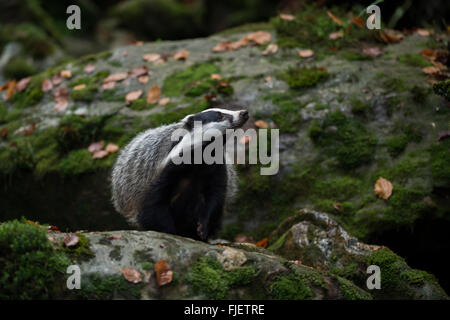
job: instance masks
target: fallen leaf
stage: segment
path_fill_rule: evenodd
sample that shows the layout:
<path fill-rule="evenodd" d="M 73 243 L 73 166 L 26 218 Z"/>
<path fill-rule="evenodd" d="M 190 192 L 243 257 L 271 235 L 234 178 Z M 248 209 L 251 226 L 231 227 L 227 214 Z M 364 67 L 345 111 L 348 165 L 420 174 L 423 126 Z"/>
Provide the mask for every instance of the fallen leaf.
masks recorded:
<path fill-rule="evenodd" d="M 369 48 L 364 48 L 363 51 L 364 54 L 374 57 L 377 57 L 383 54 L 383 50 L 381 48 L 377 47 L 373 47 Z"/>
<path fill-rule="evenodd" d="M 56 101 L 61 98 L 65 98 L 67 99 L 69 95 L 68 91 L 66 86 L 61 86 L 61 87 L 53 91 L 53 96 L 55 101 Z"/>
<path fill-rule="evenodd" d="M 436 57 L 436 51 L 431 49 L 423 49 L 421 52 L 421 53 L 425 58 L 430 59 L 435 59 Z"/>
<path fill-rule="evenodd" d="M 161 57 L 161 55 L 156 53 L 147 53 L 149 54 L 145 54 L 141 57 L 146 61 L 151 62 L 154 62 L 160 59 Z"/>
<path fill-rule="evenodd" d="M 16 88 L 16 90 L 19 92 L 23 91 L 28 85 L 31 79 L 31 77 L 27 77 L 22 79 L 17 83 Z"/>
<path fill-rule="evenodd" d="M 256 241 L 256 246 L 259 247 L 263 248 L 267 248 L 269 242 L 269 238 L 265 237 L 267 238 L 264 238 L 261 240 L 257 242 Z"/>
<path fill-rule="evenodd" d="M 212 80 L 220 80 L 222 79 L 221 75 L 217 74 L 211 74 L 210 77 Z"/>
<path fill-rule="evenodd" d="M 147 103 L 152 104 L 158 102 L 161 96 L 161 90 L 158 85 L 156 85 L 149 89 L 146 96 Z"/>
<path fill-rule="evenodd" d="M 341 32 L 333 32 L 335 33 L 330 33 L 329 35 L 329 39 L 333 40 L 343 37 L 343 33 Z"/>
<path fill-rule="evenodd" d="M 364 27 L 364 20 L 362 18 L 358 17 L 353 17 L 352 20 L 353 23 L 359 27 Z"/>
<path fill-rule="evenodd" d="M 161 286 L 165 285 L 171 282 L 173 277 L 173 273 L 169 265 L 166 261 L 160 260 L 162 261 L 158 261 L 155 265 L 155 271 L 158 285 Z"/>
<path fill-rule="evenodd" d="M 119 146 L 115 144 L 111 143 L 110 143 L 106 146 L 105 151 L 107 151 L 109 153 L 115 153 L 119 150 Z"/>
<path fill-rule="evenodd" d="M 121 268 L 122 274 L 126 280 L 132 283 L 139 283 L 142 281 L 140 272 L 137 270 L 130 268 Z"/>
<path fill-rule="evenodd" d="M 257 31 L 247 35 L 245 38 L 259 45 L 265 44 L 271 40 L 271 34 L 267 32 L 263 31 Z"/>
<path fill-rule="evenodd" d="M 0 135 L 2 138 L 6 137 L 6 136 L 8 132 L 8 128 L 7 127 L 3 127 L 5 128 L 1 128 L 3 129 L 1 130 Z"/>
<path fill-rule="evenodd" d="M 375 194 L 379 197 L 386 200 L 391 196 L 393 190 L 393 186 L 391 182 L 381 177 L 379 177 L 379 178 L 376 182 L 374 188 Z"/>
<path fill-rule="evenodd" d="M 60 73 L 60 75 L 64 78 L 70 78 L 72 77 L 72 73 L 71 70 L 62 70 Z"/>
<path fill-rule="evenodd" d="M 279 17 L 283 20 L 291 21 L 295 19 L 295 16 L 294 16 L 290 14 L 280 13 Z"/>
<path fill-rule="evenodd" d="M 271 82 L 272 81 L 272 77 L 268 76 L 267 75 L 264 79 L 265 82 Z"/>
<path fill-rule="evenodd" d="M 73 88 L 74 92 L 75 91 L 81 90 L 86 88 L 86 84 L 80 84 L 78 85 L 77 85 L 74 87 Z"/>
<path fill-rule="evenodd" d="M 122 81 L 128 77 L 128 73 L 124 72 L 120 72 L 122 73 L 117 73 L 109 75 L 108 77 L 103 80 L 103 83 L 114 82 Z"/>
<path fill-rule="evenodd" d="M 138 77 L 138 81 L 141 83 L 147 83 L 149 80 L 149 76 L 145 75 L 140 76 Z"/>
<path fill-rule="evenodd" d="M 141 46 L 145 43 L 142 41 L 136 41 L 132 44 L 134 45 L 137 46 Z"/>
<path fill-rule="evenodd" d="M 35 130 L 36 126 L 36 123 L 32 123 L 24 132 L 25 137 L 26 136 L 28 136 Z"/>
<path fill-rule="evenodd" d="M 434 66 L 430 66 L 422 68 L 422 72 L 429 75 L 437 73 L 440 71 L 439 68 L 438 68 Z"/>
<path fill-rule="evenodd" d="M 118 235 L 111 235 L 107 237 L 110 239 L 121 239 L 122 237 L 122 235 L 120 234 Z"/>
<path fill-rule="evenodd" d="M 290 262 L 297 265 L 302 265 L 302 262 L 299 260 L 292 260 L 288 261 Z"/>
<path fill-rule="evenodd" d="M 141 90 L 136 90 L 138 91 L 133 91 L 128 93 L 125 97 L 126 104 L 130 104 L 131 102 L 136 100 L 142 95 L 143 91 Z"/>
<path fill-rule="evenodd" d="M 133 69 L 130 73 L 130 77 L 133 78 L 134 78 L 149 74 L 148 73 L 148 71 L 147 67 L 143 66 L 144 67 L 140 67 Z"/>
<path fill-rule="evenodd" d="M 95 159 L 100 159 L 106 157 L 109 153 L 107 151 L 103 150 L 98 150 L 100 151 L 95 151 L 93 154 L 92 158 Z"/>
<path fill-rule="evenodd" d="M 231 49 L 230 44 L 232 43 L 229 41 L 224 41 L 219 43 L 211 49 L 213 50 L 211 51 L 216 52 L 220 52 L 227 51 Z"/>
<path fill-rule="evenodd" d="M 63 97 L 58 97 L 60 98 L 55 99 L 55 103 L 56 102 L 54 106 L 54 110 L 58 112 L 65 110 L 68 107 L 68 103 L 67 98 Z"/>
<path fill-rule="evenodd" d="M 379 34 L 382 40 L 386 43 L 393 43 L 398 42 L 403 39 L 404 36 L 403 35 L 401 32 L 390 29 L 386 29 L 382 30 L 379 30 Z"/>
<path fill-rule="evenodd" d="M 267 129 L 269 127 L 268 123 L 262 120 L 258 120 L 254 122 L 254 125 L 258 128 Z"/>
<path fill-rule="evenodd" d="M 88 151 L 92 153 L 102 150 L 104 146 L 104 142 L 102 139 L 102 141 L 91 143 L 88 148 Z"/>
<path fill-rule="evenodd" d="M 236 235 L 233 241 L 233 242 L 238 243 L 253 243 L 255 242 L 253 238 L 250 236 L 248 236 L 243 234 L 239 234 L 237 235 Z"/>
<path fill-rule="evenodd" d="M 77 235 L 73 234 L 67 234 L 64 238 L 64 240 L 63 240 L 66 247 L 70 247 L 75 246 L 77 245 L 79 241 L 79 237 Z"/>
<path fill-rule="evenodd" d="M 421 36 L 426 37 L 430 35 L 430 32 L 429 31 L 425 29 L 420 29 L 420 28 L 416 30 L 416 33 L 420 35 Z"/>
<path fill-rule="evenodd" d="M 270 44 L 262 53 L 263 55 L 272 54 L 276 53 L 278 50 L 278 45 L 276 44 Z"/>
<path fill-rule="evenodd" d="M 438 141 L 441 141 L 450 137 L 450 130 L 443 130 L 445 131 L 440 131 L 438 134 Z"/>
<path fill-rule="evenodd" d="M 17 82 L 14 80 L 10 80 L 9 82 L 8 80 L 8 85 L 6 93 L 6 99 L 5 97 L 6 102 L 8 100 L 15 94 Z"/>
<path fill-rule="evenodd" d="M 51 79 L 53 86 L 57 86 L 65 79 L 59 74 L 55 74 L 54 76 L 53 74 L 52 81 Z"/>
<path fill-rule="evenodd" d="M 174 54 L 174 56 L 173 56 L 175 60 L 186 60 L 188 57 L 190 52 L 187 50 L 183 49 Z"/>
<path fill-rule="evenodd" d="M 329 11 L 327 11 L 328 16 L 337 24 L 340 26 L 342 26 L 342 24 L 343 24 L 341 20 L 335 16 Z"/>
<path fill-rule="evenodd" d="M 52 81 L 51 81 L 48 79 L 44 79 L 41 84 L 41 88 L 43 92 L 48 92 L 52 90 L 53 86 Z"/>
<path fill-rule="evenodd" d="M 337 202 L 338 203 L 333 203 L 333 208 L 337 210 L 338 211 L 340 211 L 341 203 Z"/>
<path fill-rule="evenodd" d="M 239 141 L 239 143 L 244 145 L 249 143 L 251 138 L 249 137 L 251 136 L 243 136 Z"/>
<path fill-rule="evenodd" d="M 168 97 L 164 98 L 161 98 L 158 102 L 158 104 L 163 106 L 170 102 L 170 98 Z"/>
<path fill-rule="evenodd" d="M 313 51 L 309 49 L 304 49 L 306 50 L 298 50 L 298 54 L 300 57 L 305 58 L 311 57 L 315 54 L 314 53 Z"/>
<path fill-rule="evenodd" d="M 109 90 L 114 88 L 116 84 L 116 82 L 112 81 L 110 82 L 104 83 L 103 85 L 103 89 L 105 90 Z"/>
<path fill-rule="evenodd" d="M 91 73 L 96 69 L 95 65 L 91 64 L 87 64 L 84 68 L 84 72 L 87 73 Z"/>

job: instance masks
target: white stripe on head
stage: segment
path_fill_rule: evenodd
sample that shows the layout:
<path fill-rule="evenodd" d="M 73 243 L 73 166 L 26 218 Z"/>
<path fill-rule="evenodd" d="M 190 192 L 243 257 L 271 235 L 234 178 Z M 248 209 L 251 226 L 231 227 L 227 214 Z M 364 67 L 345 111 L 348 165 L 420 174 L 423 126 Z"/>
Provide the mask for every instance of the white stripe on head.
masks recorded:
<path fill-rule="evenodd" d="M 233 117 L 233 121 L 237 121 L 239 118 L 239 114 L 241 110 L 235 111 L 230 110 L 226 109 L 216 108 L 211 108 L 203 111 L 201 112 L 216 111 L 225 114 L 232 115 Z"/>

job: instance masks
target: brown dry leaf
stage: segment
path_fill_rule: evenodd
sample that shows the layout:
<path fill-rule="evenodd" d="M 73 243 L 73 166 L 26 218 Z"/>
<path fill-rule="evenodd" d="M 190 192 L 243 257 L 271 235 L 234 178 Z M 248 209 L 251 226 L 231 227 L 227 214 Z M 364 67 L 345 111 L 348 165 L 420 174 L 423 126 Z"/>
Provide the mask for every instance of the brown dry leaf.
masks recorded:
<path fill-rule="evenodd" d="M 118 235 L 111 235 L 107 237 L 110 239 L 121 239 L 122 237 L 122 235 L 120 234 Z"/>
<path fill-rule="evenodd" d="M 328 16 L 337 24 L 340 26 L 342 26 L 342 24 L 343 24 L 341 20 L 335 16 L 329 11 L 327 11 Z"/>
<path fill-rule="evenodd" d="M 247 35 L 245 38 L 259 45 L 265 44 L 271 40 L 271 34 L 267 32 L 263 31 L 257 31 Z"/>
<path fill-rule="evenodd" d="M 64 238 L 64 240 L 63 240 L 66 247 L 70 247 L 75 246 L 77 245 L 79 241 L 79 237 L 77 235 L 73 234 L 67 234 Z"/>
<path fill-rule="evenodd" d="M 364 27 L 364 20 L 362 18 L 358 17 L 353 17 L 352 20 L 353 23 L 359 27 Z"/>
<path fill-rule="evenodd" d="M 363 51 L 364 54 L 374 57 L 377 57 L 383 54 L 383 50 L 381 48 L 377 47 L 373 47 L 369 48 L 364 48 Z"/>
<path fill-rule="evenodd" d="M 62 83 L 62 81 L 65 79 L 59 74 L 55 74 L 54 76 L 53 74 L 52 81 L 51 79 L 53 86 L 57 86 Z"/>
<path fill-rule="evenodd" d="M 278 50 L 278 45 L 276 44 L 270 44 L 262 53 L 263 55 L 272 54 L 276 53 Z"/>
<path fill-rule="evenodd" d="M 45 79 L 42 81 L 41 88 L 43 92 L 48 92 L 52 90 L 53 86 L 52 81 L 49 80 L 49 79 Z"/>
<path fill-rule="evenodd" d="M 258 120 L 254 122 L 254 125 L 258 128 L 267 129 L 269 127 L 268 123 L 262 120 Z"/>
<path fill-rule="evenodd" d="M 137 99 L 142 95 L 143 91 L 141 90 L 136 90 L 138 91 L 134 91 L 130 92 L 125 96 L 126 104 L 130 104 L 131 102 L 136 100 Z"/>
<path fill-rule="evenodd" d="M 155 265 L 155 271 L 158 285 L 161 286 L 165 285 L 171 282 L 173 277 L 173 273 L 169 265 L 166 261 L 160 260 L 162 261 L 158 261 Z"/>
<path fill-rule="evenodd" d="M 294 16 L 290 14 L 280 13 L 279 17 L 283 20 L 291 21 L 295 19 L 295 17 Z"/>
<path fill-rule="evenodd" d="M 85 74 L 86 73 L 90 73 L 94 71 L 96 67 L 94 66 L 96 65 L 91 64 L 87 64 L 84 69 Z"/>
<path fill-rule="evenodd" d="M 110 143 L 106 146 L 105 151 L 107 151 L 109 153 L 115 153 L 119 150 L 119 146 L 115 144 L 111 143 Z"/>
<path fill-rule="evenodd" d="M 132 283 L 139 283 L 142 281 L 140 272 L 137 270 L 130 268 L 121 268 L 122 274 L 126 280 Z"/>
<path fill-rule="evenodd" d="M 22 79 L 17 83 L 16 88 L 16 90 L 19 92 L 23 91 L 28 85 L 31 79 L 31 77 L 27 77 Z"/>
<path fill-rule="evenodd" d="M 77 85 L 74 87 L 73 88 L 74 91 L 81 90 L 86 88 L 86 84 L 81 84 Z"/>
<path fill-rule="evenodd" d="M 438 141 L 441 141 L 449 138 L 450 136 L 450 130 L 443 130 L 445 131 L 440 131 L 438 134 Z"/>
<path fill-rule="evenodd" d="M 70 70 L 62 70 L 60 73 L 60 75 L 64 78 L 71 78 L 72 76 L 72 71 Z"/>
<path fill-rule="evenodd" d="M 136 41 L 132 44 L 134 45 L 137 46 L 141 46 L 145 43 L 142 41 Z"/>
<path fill-rule="evenodd" d="M 26 136 L 28 136 L 35 130 L 36 126 L 36 123 L 32 123 L 24 132 L 25 137 Z"/>
<path fill-rule="evenodd" d="M 237 235 L 236 235 L 233 241 L 233 242 L 238 243 L 253 243 L 255 242 L 253 238 L 244 234 L 239 234 Z"/>
<path fill-rule="evenodd" d="M 430 66 L 422 68 L 422 72 L 426 74 L 431 75 L 439 72 L 440 71 L 439 68 L 438 68 L 434 66 Z"/>
<path fill-rule="evenodd" d="M 272 77 L 268 76 L 264 78 L 264 81 L 267 82 L 271 82 L 272 81 Z"/>
<path fill-rule="evenodd" d="M 269 242 L 269 238 L 265 237 L 267 238 L 264 238 L 261 240 L 257 242 L 256 241 L 256 246 L 259 247 L 263 248 L 267 248 Z"/>
<path fill-rule="evenodd" d="M 10 80 L 9 82 L 8 80 L 8 85 L 6 93 L 6 97 L 5 99 L 6 101 L 10 99 L 15 93 L 17 84 L 15 80 Z"/>
<path fill-rule="evenodd" d="M 338 203 L 333 203 L 333 208 L 337 210 L 338 211 L 340 211 L 341 203 L 337 202 Z"/>
<path fill-rule="evenodd" d="M 147 83 L 149 80 L 149 76 L 145 75 L 140 76 L 138 77 L 138 81 L 141 83 Z"/>
<path fill-rule="evenodd" d="M 63 97 L 58 97 L 60 98 L 56 98 L 55 101 L 56 102 L 54 106 L 54 110 L 58 112 L 65 110 L 68 106 L 68 103 L 67 98 Z"/>
<path fill-rule="evenodd" d="M 124 72 L 120 72 L 122 73 L 117 73 L 109 75 L 108 77 L 103 80 L 103 83 L 114 82 L 122 81 L 128 77 L 128 73 Z"/>
<path fill-rule="evenodd" d="M 161 96 L 161 90 L 158 85 L 156 85 L 149 89 L 146 96 L 147 103 L 152 104 L 158 102 Z"/>
<path fill-rule="evenodd" d="M 174 56 L 173 56 L 175 60 L 186 60 L 188 58 L 190 51 L 183 49 L 174 54 Z"/>
<path fill-rule="evenodd" d="M 313 56 L 314 54 L 314 52 L 313 51 L 309 49 L 304 49 L 306 50 L 298 50 L 298 55 L 303 58 L 308 58 Z"/>
<path fill-rule="evenodd" d="M 145 54 L 142 56 L 143 60 L 150 62 L 155 62 L 160 59 L 161 59 L 161 55 L 156 53 L 147 53 L 149 54 Z"/>
<path fill-rule="evenodd" d="M 105 90 L 109 90 L 114 88 L 116 84 L 116 82 L 115 81 L 111 81 L 111 82 L 104 83 L 103 85 L 103 89 Z"/>
<path fill-rule="evenodd" d="M 109 153 L 105 150 L 98 150 L 100 151 L 95 151 L 93 154 L 92 158 L 95 159 L 100 159 L 106 157 Z"/>
<path fill-rule="evenodd" d="M 426 37 L 430 35 L 430 32 L 429 31 L 425 29 L 420 29 L 420 28 L 416 30 L 416 33 L 420 35 L 421 36 Z"/>
<path fill-rule="evenodd" d="M 158 102 L 158 104 L 163 106 L 170 102 L 170 98 L 168 97 L 164 98 L 161 98 Z"/>
<path fill-rule="evenodd" d="M 421 52 L 422 55 L 426 58 L 430 60 L 435 59 L 436 57 L 436 51 L 431 49 L 423 49 Z"/>
<path fill-rule="evenodd" d="M 142 66 L 144 67 L 140 67 L 133 69 L 130 73 L 130 77 L 133 78 L 134 78 L 149 74 L 148 73 L 148 70 L 146 66 Z"/>
<path fill-rule="evenodd" d="M 394 43 L 398 42 L 403 39 L 404 36 L 403 35 L 401 32 L 390 29 L 386 29 L 382 30 L 379 30 L 379 34 L 382 40 L 386 43 Z"/>
<path fill-rule="evenodd" d="M 434 67 L 435 67 L 441 71 L 446 69 L 447 67 L 440 62 L 434 60 L 430 60 L 430 61 Z"/>
<path fill-rule="evenodd" d="M 244 145 L 249 143 L 251 138 L 249 137 L 251 136 L 243 136 L 239 141 L 239 143 Z"/>
<path fill-rule="evenodd" d="M 224 41 L 217 44 L 217 45 L 212 48 L 213 53 L 214 52 L 218 52 L 229 51 L 231 49 L 230 46 L 231 42 L 229 41 Z"/>
<path fill-rule="evenodd" d="M 330 33 L 329 35 L 329 39 L 333 40 L 343 37 L 343 33 L 341 32 L 333 32 L 335 33 Z"/>
<path fill-rule="evenodd" d="M 386 200 L 391 196 L 393 190 L 393 186 L 391 182 L 381 177 L 379 177 L 379 178 L 376 182 L 374 188 L 375 194 L 379 197 Z"/>
<path fill-rule="evenodd" d="M 220 80 L 223 78 L 218 74 L 211 74 L 210 77 L 212 80 Z"/>
<path fill-rule="evenodd" d="M 7 127 L 3 127 L 5 128 L 1 128 L 3 129 L 1 130 L 0 135 L 2 138 L 6 137 L 6 136 L 8 132 L 8 128 Z"/>
<path fill-rule="evenodd" d="M 245 36 L 239 40 L 235 42 L 233 42 L 229 44 L 229 50 L 236 50 L 240 48 L 240 47 L 247 46 L 249 43 L 249 39 Z"/>
<path fill-rule="evenodd" d="M 102 139 L 102 141 L 91 143 L 88 148 L 88 151 L 92 153 L 102 150 L 104 146 L 104 142 Z"/>
<path fill-rule="evenodd" d="M 53 96 L 55 101 L 57 101 L 59 99 L 67 99 L 69 95 L 68 91 L 66 86 L 61 86 L 61 87 L 53 91 Z"/>

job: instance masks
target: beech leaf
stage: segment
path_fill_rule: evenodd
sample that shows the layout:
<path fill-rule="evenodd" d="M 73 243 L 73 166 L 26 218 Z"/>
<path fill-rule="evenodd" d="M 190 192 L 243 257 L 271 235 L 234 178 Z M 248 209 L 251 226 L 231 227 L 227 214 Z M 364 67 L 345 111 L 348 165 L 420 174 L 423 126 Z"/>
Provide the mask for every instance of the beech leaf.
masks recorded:
<path fill-rule="evenodd" d="M 119 146 L 115 144 L 111 143 L 110 143 L 106 146 L 105 151 L 107 151 L 109 153 L 114 153 L 118 151 L 119 150 Z"/>
<path fill-rule="evenodd" d="M 305 58 L 311 57 L 315 54 L 314 53 L 313 51 L 309 49 L 304 49 L 306 50 L 298 50 L 298 54 L 300 57 Z"/>
<path fill-rule="evenodd" d="M 161 286 L 165 285 L 171 282 L 173 277 L 173 273 L 169 265 L 166 261 L 160 260 L 162 261 L 158 261 L 155 265 L 155 271 L 158 285 Z"/>
<path fill-rule="evenodd" d="M 190 52 L 187 50 L 183 49 L 174 54 L 174 59 L 177 60 L 186 60 L 188 57 Z"/>
<path fill-rule="evenodd" d="M 161 94 L 161 90 L 158 85 L 156 85 L 149 89 L 146 96 L 147 103 L 152 104 L 158 102 L 160 98 Z"/>
<path fill-rule="evenodd" d="M 79 237 L 77 235 L 73 234 L 67 234 L 64 238 L 64 240 L 63 240 L 66 247 L 71 247 L 77 245 L 79 241 Z"/>
<path fill-rule="evenodd" d="M 391 195 L 393 190 L 393 186 L 391 182 L 381 177 L 379 177 L 375 184 L 374 189 L 376 195 L 381 198 L 387 200 Z"/>
<path fill-rule="evenodd" d="M 143 91 L 141 90 L 136 90 L 138 91 L 133 91 L 128 93 L 125 98 L 127 104 L 129 104 L 133 101 L 136 100 L 142 95 Z"/>
<path fill-rule="evenodd" d="M 130 268 L 121 268 L 122 274 L 126 280 L 132 283 L 139 283 L 142 281 L 140 272 L 138 270 Z"/>

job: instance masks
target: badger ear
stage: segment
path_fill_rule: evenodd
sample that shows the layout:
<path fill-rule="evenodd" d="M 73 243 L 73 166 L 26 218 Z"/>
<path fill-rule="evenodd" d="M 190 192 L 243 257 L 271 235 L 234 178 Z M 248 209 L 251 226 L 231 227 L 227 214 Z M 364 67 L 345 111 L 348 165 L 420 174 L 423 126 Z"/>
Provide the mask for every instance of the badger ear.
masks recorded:
<path fill-rule="evenodd" d="M 193 128 L 194 122 L 194 117 L 191 115 L 185 118 L 185 125 L 186 129 L 191 130 Z"/>

